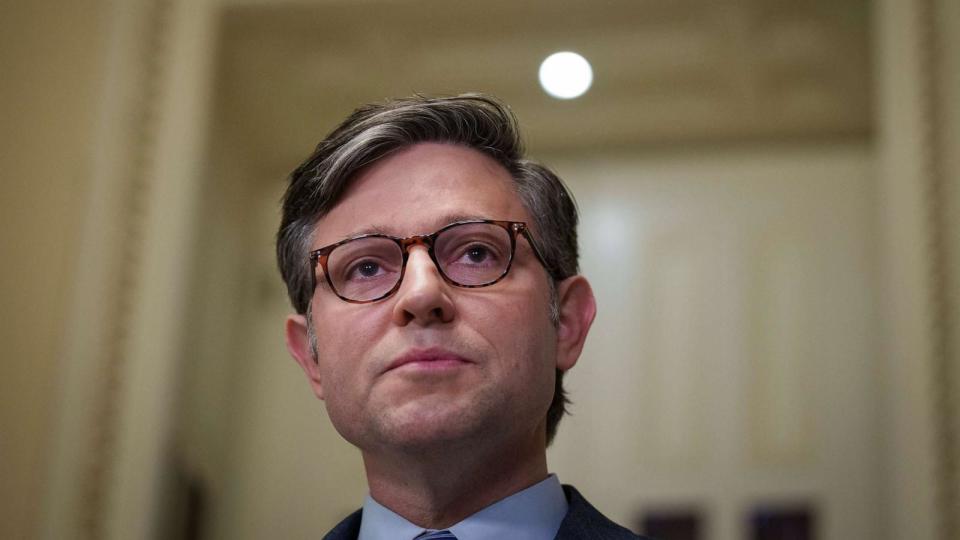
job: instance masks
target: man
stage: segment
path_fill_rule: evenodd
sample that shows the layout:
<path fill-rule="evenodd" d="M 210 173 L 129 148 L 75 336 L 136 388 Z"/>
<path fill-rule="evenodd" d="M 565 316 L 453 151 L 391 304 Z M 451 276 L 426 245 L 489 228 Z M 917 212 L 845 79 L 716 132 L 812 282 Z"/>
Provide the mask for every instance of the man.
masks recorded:
<path fill-rule="evenodd" d="M 415 98 L 362 107 L 341 124 L 290 177 L 277 244 L 279 264 L 296 312 L 286 320 L 286 342 L 339 433 L 362 452 L 370 492 L 362 508 L 327 534 L 326 539 L 374 539 L 455 538 L 460 539 L 638 538 L 601 515 L 575 491 L 548 474 L 545 452 L 566 409 L 561 376 L 576 363 L 595 314 L 595 301 L 587 279 L 577 274 L 576 207 L 561 181 L 547 168 L 524 158 L 515 119 L 506 107 L 490 97 L 468 95 L 442 99 Z"/>

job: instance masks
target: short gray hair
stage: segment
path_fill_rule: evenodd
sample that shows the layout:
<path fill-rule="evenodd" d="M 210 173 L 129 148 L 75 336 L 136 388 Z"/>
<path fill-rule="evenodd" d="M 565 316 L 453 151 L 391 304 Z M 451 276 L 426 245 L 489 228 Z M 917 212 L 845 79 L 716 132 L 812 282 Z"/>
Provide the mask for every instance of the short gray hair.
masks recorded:
<path fill-rule="evenodd" d="M 558 320 L 555 286 L 557 282 L 578 273 L 577 212 L 575 201 L 559 177 L 545 166 L 525 158 L 517 120 L 509 108 L 493 97 L 475 94 L 436 98 L 418 96 L 367 105 L 356 110 L 318 145 L 310 157 L 291 173 L 283 201 L 282 218 L 276 244 L 278 264 L 292 304 L 298 313 L 307 315 L 313 293 L 308 254 L 317 221 L 336 205 L 349 183 L 363 168 L 392 153 L 420 142 L 439 142 L 457 144 L 477 150 L 501 164 L 513 178 L 518 196 L 533 220 L 532 233 L 551 279 L 551 317 L 555 325 Z M 556 392 L 547 415 L 547 441 L 551 442 L 568 401 L 562 386 L 562 372 L 557 369 Z"/>

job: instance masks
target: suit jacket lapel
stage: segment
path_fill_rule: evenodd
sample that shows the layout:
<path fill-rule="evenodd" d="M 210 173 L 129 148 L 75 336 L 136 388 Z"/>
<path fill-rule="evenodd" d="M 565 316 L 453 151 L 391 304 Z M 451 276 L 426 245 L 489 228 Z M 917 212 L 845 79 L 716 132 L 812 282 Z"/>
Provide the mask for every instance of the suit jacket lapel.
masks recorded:
<path fill-rule="evenodd" d="M 584 498 L 575 488 L 569 485 L 563 486 L 568 502 L 568 511 L 554 540 L 634 540 L 642 538 L 625 528 L 618 525 L 607 518 L 588 502 Z"/>
<path fill-rule="evenodd" d="M 324 536 L 323 540 L 356 540 L 359 533 L 362 516 L 362 509 L 353 513 L 343 520 Z"/>

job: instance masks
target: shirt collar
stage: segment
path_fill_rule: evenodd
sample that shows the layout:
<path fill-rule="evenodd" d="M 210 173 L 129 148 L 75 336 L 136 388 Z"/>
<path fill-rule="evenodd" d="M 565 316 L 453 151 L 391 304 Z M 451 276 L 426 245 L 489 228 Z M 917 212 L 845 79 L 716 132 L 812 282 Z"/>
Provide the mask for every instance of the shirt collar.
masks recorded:
<path fill-rule="evenodd" d="M 553 540 L 567 512 L 567 502 L 562 488 L 555 474 L 551 474 L 546 479 L 489 506 L 448 528 L 460 540 L 483 540 L 509 538 L 513 540 Z M 377 502 L 368 495 L 364 501 L 361 524 L 358 540 L 383 540 L 412 539 L 425 531 Z"/>

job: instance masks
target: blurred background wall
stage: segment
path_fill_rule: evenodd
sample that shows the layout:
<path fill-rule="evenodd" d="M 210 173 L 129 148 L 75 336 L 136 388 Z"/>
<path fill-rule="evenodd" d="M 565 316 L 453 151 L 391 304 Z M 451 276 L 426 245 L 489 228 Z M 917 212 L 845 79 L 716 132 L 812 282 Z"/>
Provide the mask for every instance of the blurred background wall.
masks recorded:
<path fill-rule="evenodd" d="M 357 453 L 337 436 L 281 343 L 282 318 L 289 310 L 271 253 L 284 177 L 334 124 L 362 102 L 415 93 L 491 92 L 505 99 L 519 116 L 532 155 L 558 169 L 580 201 L 583 270 L 595 286 L 601 310 L 583 358 L 567 379 L 575 404 L 549 454 L 550 467 L 616 519 L 638 530 L 673 531 L 674 538 L 777 538 L 755 532 L 779 519 L 817 538 L 955 538 L 960 532 L 960 313 L 960 4 L 946 0 L 501 2 L 226 0 L 93 0 L 71 3 L 40 1 L 9 6 L 0 22 L 2 140 L 3 356 L 0 378 L 0 538 L 315 538 L 359 504 L 366 487 Z M 595 85 L 579 99 L 559 102 L 540 90 L 535 71 L 546 54 L 575 49 L 593 63 Z"/>
<path fill-rule="evenodd" d="M 0 243 L 3 255 L 2 286 L 3 321 L 0 342 L 4 343 L 0 371 L 0 478 L 4 480 L 0 536 L 23 539 L 34 535 L 43 516 L 39 508 L 50 462 L 46 455 L 51 441 L 61 382 L 58 371 L 63 364 L 63 345 L 70 326 L 69 306 L 77 283 L 72 267 L 85 211 L 85 194 L 91 189 L 95 146 L 91 136 L 99 119 L 95 105 L 103 88 L 100 78 L 106 62 L 107 39 L 103 31 L 104 6 L 63 5 L 56 8 L 39 3 L 4 6 L 7 14 L 0 23 L 0 64 L 6 74 L 0 88 L 3 124 L 0 148 L 4 170 L 0 193 Z"/>

